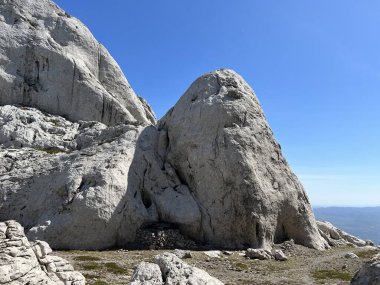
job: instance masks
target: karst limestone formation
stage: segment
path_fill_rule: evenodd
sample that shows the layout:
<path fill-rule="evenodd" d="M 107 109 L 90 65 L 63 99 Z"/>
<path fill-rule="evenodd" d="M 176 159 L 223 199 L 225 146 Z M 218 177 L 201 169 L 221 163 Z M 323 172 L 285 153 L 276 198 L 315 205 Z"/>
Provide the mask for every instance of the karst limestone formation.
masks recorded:
<path fill-rule="evenodd" d="M 73 267 L 65 260 L 57 256 L 51 255 L 52 251 L 47 242 L 38 241 L 31 244 L 24 235 L 24 231 L 20 224 L 14 221 L 8 221 L 0 223 L 0 284 L 21 285 L 28 284 L 33 285 L 37 284 L 42 285 L 85 285 L 85 278 L 78 272 L 74 271 Z"/>
<path fill-rule="evenodd" d="M 189 265 L 184 262 L 174 254 L 170 253 L 164 253 L 156 256 L 153 263 L 141 262 L 136 268 L 131 281 L 130 285 L 178 285 L 176 284 L 190 285 L 194 284 L 201 285 L 223 285 L 223 283 L 217 279 L 211 276 L 203 270 Z"/>
<path fill-rule="evenodd" d="M 127 245 L 134 242 L 138 229 L 157 223 L 175 224 L 184 235 L 199 242 L 226 248 L 259 248 L 270 249 L 273 243 L 291 239 L 300 244 L 317 249 L 328 248 L 328 243 L 321 235 L 304 189 L 288 165 L 267 122 L 255 93 L 241 77 L 232 70 L 222 69 L 204 75 L 195 81 L 171 110 L 157 124 L 149 105 L 134 94 L 116 63 L 81 22 L 67 14 L 49 0 L 0 0 L 0 221 L 16 220 L 24 226 L 30 240 L 46 240 L 54 249 L 99 249 Z"/>
<path fill-rule="evenodd" d="M 79 21 L 66 13 L 49 0 L 0 0 L 0 105 L 13 104 L 34 107 L 52 114 L 60 115 L 75 121 L 79 120 L 98 121 L 110 125 L 124 122 L 147 123 L 155 123 L 155 118 L 145 101 L 139 99 L 131 88 L 117 64 L 102 45 L 98 43 L 86 27 Z"/>

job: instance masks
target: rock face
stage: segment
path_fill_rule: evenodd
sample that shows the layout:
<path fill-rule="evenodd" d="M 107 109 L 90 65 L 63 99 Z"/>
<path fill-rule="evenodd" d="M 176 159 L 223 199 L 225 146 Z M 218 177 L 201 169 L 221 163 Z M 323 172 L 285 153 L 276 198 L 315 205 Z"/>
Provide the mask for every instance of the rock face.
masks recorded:
<path fill-rule="evenodd" d="M 134 285 L 175 285 L 179 284 L 188 285 L 194 284 L 203 285 L 223 285 L 223 283 L 215 278 L 210 276 L 208 273 L 198 268 L 190 266 L 173 254 L 169 253 L 165 253 L 155 257 L 154 263 L 146 263 L 144 262 L 140 263 L 133 274 L 131 284 Z M 163 279 L 160 279 L 162 275 Z"/>
<path fill-rule="evenodd" d="M 133 159 L 136 142 L 142 127 L 130 125 L 121 125 L 109 127 L 97 122 L 85 122 L 73 123 L 61 117 L 44 114 L 34 108 L 19 108 L 12 106 L 2 106 L 0 110 L 0 220 L 15 219 L 26 228 L 29 239 L 47 240 L 55 249 L 96 249 L 112 247 L 134 239 L 136 230 L 142 223 L 147 215 L 139 194 L 128 187 L 129 175 L 129 167 Z M 124 216 L 124 208 L 128 208 L 129 217 Z"/>
<path fill-rule="evenodd" d="M 207 74 L 196 80 L 173 108 L 159 121 L 157 130 L 151 129 L 145 131 L 139 141 L 146 146 L 142 156 L 148 163 L 136 172 L 143 173 L 142 194 L 150 208 L 152 214 L 167 222 L 178 223 L 187 234 L 197 240 L 219 246 L 237 248 L 257 247 L 268 248 L 274 242 L 280 242 L 292 238 L 299 244 L 320 249 L 325 248 L 326 242 L 321 238 L 307 197 L 301 185 L 282 155 L 280 146 L 275 140 L 254 92 L 241 77 L 231 70 L 220 70 Z"/>
<path fill-rule="evenodd" d="M 371 260 L 363 264 L 359 271 L 356 273 L 351 282 L 351 285 L 380 285 L 380 254 L 378 254 Z"/>
<path fill-rule="evenodd" d="M 129 121 L 143 124 L 156 122 L 154 116 L 146 102 L 139 99 L 131 88 L 117 64 L 102 45 L 98 43 L 86 27 L 78 20 L 70 16 L 49 0 L 36 1 L 32 0 L 0 0 L 0 105 L 13 104 L 35 107 L 50 113 L 63 116 L 73 121 L 83 120 L 92 121 L 98 121 L 108 125 Z"/>
<path fill-rule="evenodd" d="M 11 284 L 15 285 L 30 284 L 53 285 L 53 284 L 62 285 L 70 284 L 73 285 L 85 285 L 85 278 L 79 272 L 75 272 L 72 266 L 64 259 L 51 255 L 52 251 L 47 243 L 39 241 L 34 244 L 29 243 L 20 224 L 14 221 L 9 221 L 5 222 L 0 222 L 0 284 Z"/>
<path fill-rule="evenodd" d="M 254 92 L 241 77 L 231 70 L 219 70 L 205 75 L 196 80 L 175 106 L 156 125 L 153 113 L 146 102 L 135 95 L 120 69 L 108 53 L 93 37 L 83 24 L 65 13 L 49 0 L 0 0 L 0 139 L 0 220 L 15 219 L 25 226 L 28 238 L 46 240 L 55 249 L 98 249 L 126 245 L 136 240 L 136 233 L 150 224 L 163 223 L 175 225 L 183 235 L 199 242 L 227 248 L 270 248 L 273 243 L 291 239 L 305 246 L 322 249 L 328 246 L 318 230 L 308 199 L 301 185 L 282 155 L 280 146 L 275 140 Z"/>

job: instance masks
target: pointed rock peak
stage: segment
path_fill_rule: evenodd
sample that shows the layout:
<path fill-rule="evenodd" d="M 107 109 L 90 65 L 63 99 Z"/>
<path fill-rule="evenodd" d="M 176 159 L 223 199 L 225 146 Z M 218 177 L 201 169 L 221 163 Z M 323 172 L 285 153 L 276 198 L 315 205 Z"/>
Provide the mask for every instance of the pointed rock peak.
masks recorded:
<path fill-rule="evenodd" d="M 273 243 L 293 239 L 298 243 L 314 248 L 323 249 L 328 245 L 319 233 L 309 201 L 303 188 L 296 176 L 291 170 L 282 154 L 280 146 L 276 141 L 254 92 L 238 74 L 228 69 L 221 69 L 204 75 L 197 79 L 190 87 L 175 106 L 160 120 L 158 129 L 167 137 L 166 149 L 164 161 L 172 167 L 181 178 L 181 182 L 187 186 L 198 205 L 201 216 L 197 224 L 191 227 L 196 230 L 190 234 L 201 240 L 215 245 L 236 248 L 248 246 L 254 247 L 269 248 Z"/>
<path fill-rule="evenodd" d="M 104 47 L 97 41 L 86 27 L 80 21 L 66 13 L 51 1 L 47 0 L 36 1 L 32 0 L 0 0 L 0 28 L 2 32 L 0 36 L 0 105 L 13 104 L 38 108 L 52 114 L 63 116 L 73 121 L 84 120 L 98 121 L 110 125 L 126 122 L 132 122 L 142 124 L 155 123 L 155 117 L 146 102 L 141 102 L 133 91 L 120 68 Z"/>

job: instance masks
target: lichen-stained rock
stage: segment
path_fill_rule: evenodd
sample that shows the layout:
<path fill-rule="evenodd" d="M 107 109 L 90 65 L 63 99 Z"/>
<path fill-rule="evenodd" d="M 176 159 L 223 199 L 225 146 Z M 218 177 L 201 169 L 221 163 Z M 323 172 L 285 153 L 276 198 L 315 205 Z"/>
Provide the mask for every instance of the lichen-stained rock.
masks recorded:
<path fill-rule="evenodd" d="M 270 247 L 272 243 L 292 239 L 297 243 L 310 247 L 322 249 L 328 246 L 319 233 L 309 201 L 303 188 L 283 157 L 280 146 L 276 141 L 264 115 L 256 95 L 243 79 L 233 71 L 224 69 L 209 73 L 196 80 L 171 110 L 159 121 L 158 129 L 163 142 L 158 149 L 162 156 L 162 165 L 170 165 L 182 184 L 186 186 L 196 202 L 201 213 L 200 224 L 191 228 L 191 236 L 208 243 L 225 247 L 246 247 L 265 248 Z M 200 221 L 194 218 L 194 222 Z"/>
<path fill-rule="evenodd" d="M 95 249 L 108 248 L 131 241 L 135 238 L 135 232 L 146 219 L 147 213 L 138 192 L 128 187 L 129 175 L 129 168 L 134 156 L 136 141 L 143 127 L 131 125 L 121 125 L 110 127 L 98 122 L 85 122 L 73 123 L 60 117 L 42 113 L 32 108 L 18 108 L 11 106 L 2 106 L 0 112 L 0 220 L 18 220 L 26 229 L 28 238 L 33 239 L 46 240 L 54 249 Z M 128 217 L 123 211 L 128 207 Z"/>
<path fill-rule="evenodd" d="M 355 275 L 351 281 L 350 285 L 380 285 L 380 254 L 378 254 L 369 261 L 364 263 L 359 270 Z"/>
<path fill-rule="evenodd" d="M 50 0 L 0 0 L 0 105 L 15 104 L 34 107 L 52 114 L 64 116 L 72 121 L 84 120 L 101 122 L 107 125 L 127 122 L 136 122 L 142 124 L 155 123 L 155 117 L 147 103 L 137 97 L 117 64 L 104 47 L 97 41 L 86 27 L 80 21 L 66 13 Z"/>
<path fill-rule="evenodd" d="M 65 259 L 51 255 L 52 251 L 46 242 L 39 241 L 32 245 L 24 235 L 24 231 L 20 224 L 14 221 L 8 221 L 6 222 L 0 222 L 0 284 L 7 284 L 18 285 L 29 284 L 52 285 L 64 285 L 68 284 L 75 285 L 80 285 L 85 284 L 85 278 L 78 272 L 74 271 L 74 269 Z"/>

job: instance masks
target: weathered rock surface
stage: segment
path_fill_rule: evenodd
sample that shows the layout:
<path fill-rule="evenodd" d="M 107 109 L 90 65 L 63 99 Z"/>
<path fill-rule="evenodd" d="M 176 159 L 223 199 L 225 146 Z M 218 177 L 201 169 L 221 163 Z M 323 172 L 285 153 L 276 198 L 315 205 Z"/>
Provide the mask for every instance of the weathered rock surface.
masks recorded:
<path fill-rule="evenodd" d="M 9 221 L 5 222 L 0 222 L 0 284 L 10 284 L 14 285 L 31 284 L 51 285 L 55 284 L 70 285 L 80 285 L 85 284 L 85 278 L 78 272 L 74 271 L 73 267 L 64 259 L 51 255 L 52 251 L 47 243 L 40 241 L 32 244 L 28 241 L 20 224 L 14 221 Z"/>
<path fill-rule="evenodd" d="M 70 249 L 92 249 L 107 248 L 133 241 L 136 231 L 148 215 L 137 190 L 133 191 L 128 187 L 129 175 L 129 167 L 133 159 L 136 141 L 143 127 L 128 125 L 121 125 L 110 127 L 98 122 L 83 122 L 73 123 L 60 117 L 44 114 L 32 108 L 18 108 L 11 106 L 2 106 L 0 110 L 0 162 L 0 220 L 16 219 L 26 228 L 28 237 L 32 239 L 47 240 L 53 248 Z M 125 216 L 124 208 L 128 208 L 129 216 Z"/>
<path fill-rule="evenodd" d="M 162 285 L 163 283 L 162 274 L 160 268 L 157 264 L 144 262 L 140 262 L 142 263 L 139 263 L 134 272 L 132 276 L 132 281 L 129 285 Z"/>
<path fill-rule="evenodd" d="M 159 121 L 157 129 L 153 127 L 144 130 L 138 142 L 146 147 L 143 151 L 138 143 L 136 154 L 142 158 L 137 161 L 145 161 L 135 168 L 141 180 L 141 191 L 151 215 L 165 221 L 179 224 L 183 232 L 196 240 L 222 247 L 241 248 L 253 247 L 258 248 L 269 248 L 274 243 L 293 238 L 297 243 L 320 249 L 326 248 L 327 244 L 320 235 L 307 197 L 301 185 L 282 155 L 280 146 L 275 140 L 254 92 L 241 77 L 231 70 L 220 70 L 207 74 L 196 80 L 173 108 Z"/>
<path fill-rule="evenodd" d="M 347 233 L 328 222 L 317 221 L 317 224 L 321 234 L 329 244 L 329 245 L 334 246 L 342 244 L 351 244 L 357 246 L 365 246 L 370 244 L 370 242 L 365 241 L 352 235 Z"/>
<path fill-rule="evenodd" d="M 15 104 L 34 107 L 52 114 L 61 115 L 73 121 L 81 120 L 102 122 L 107 125 L 113 125 L 118 123 L 133 122 L 144 124 L 155 122 L 155 117 L 148 105 L 137 97 L 127 81 L 118 65 L 103 46 L 97 42 L 88 29 L 78 20 L 70 16 L 49 0 L 10 0 L 0 0 L 0 105 Z"/>
<path fill-rule="evenodd" d="M 265 260 L 270 259 L 273 257 L 271 251 L 270 251 L 266 249 L 256 249 L 250 248 L 246 250 L 245 255 L 247 258 L 254 259 Z"/>
<path fill-rule="evenodd" d="M 156 121 L 148 103 L 135 95 L 120 69 L 108 53 L 93 37 L 84 25 L 64 12 L 49 0 L 34 1 L 30 0 L 0 0 L 0 105 L 23 105 L 21 106 L 0 106 L 0 220 L 16 219 L 25 227 L 29 238 L 47 240 L 53 248 L 96 249 L 127 245 L 136 240 L 136 233 L 148 224 L 163 223 L 176 225 L 182 234 L 199 242 L 227 248 L 271 248 L 272 244 L 290 239 L 305 246 L 322 249 L 328 246 L 318 230 L 308 199 L 301 185 L 282 155 L 280 145 L 276 142 L 254 92 L 241 77 L 231 70 L 218 70 L 200 77 L 156 126 L 147 126 Z M 158 247 L 166 242 L 167 237 L 161 237 Z"/>
<path fill-rule="evenodd" d="M 222 285 L 223 283 L 215 278 L 210 276 L 208 273 L 198 268 L 190 266 L 184 262 L 175 255 L 170 253 L 163 253 L 165 254 L 155 256 L 154 264 L 144 262 L 139 264 L 133 275 L 131 284 L 136 285 L 150 284 L 153 285 L 179 285 L 177 284 L 186 285 L 196 284 L 199 285 Z M 160 282 L 158 274 L 162 274 L 163 280 Z"/>
<path fill-rule="evenodd" d="M 356 273 L 351 282 L 351 285 L 380 285 L 380 253 L 373 258 L 369 261 L 364 263 L 358 272 Z"/>
<path fill-rule="evenodd" d="M 275 250 L 273 254 L 273 255 L 275 259 L 275 260 L 280 261 L 286 261 L 288 258 L 287 257 L 282 250 Z"/>

